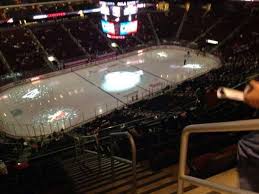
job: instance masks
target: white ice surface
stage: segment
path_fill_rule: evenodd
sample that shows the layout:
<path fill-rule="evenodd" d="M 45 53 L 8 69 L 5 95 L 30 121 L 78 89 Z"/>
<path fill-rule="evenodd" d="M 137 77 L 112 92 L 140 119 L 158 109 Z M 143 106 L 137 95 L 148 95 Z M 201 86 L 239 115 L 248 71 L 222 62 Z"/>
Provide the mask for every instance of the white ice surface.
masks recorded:
<path fill-rule="evenodd" d="M 17 136 L 36 136 L 49 134 L 54 131 L 74 125 L 84 120 L 90 119 L 99 114 L 102 114 L 126 103 L 130 103 L 137 95 L 139 99 L 151 92 L 159 90 L 169 84 L 177 84 L 189 78 L 208 72 L 210 69 L 215 68 L 219 65 L 216 61 L 209 57 L 197 56 L 194 52 L 187 59 L 187 64 L 196 64 L 194 69 L 185 67 L 191 67 L 192 65 L 184 66 L 184 59 L 186 56 L 186 51 L 168 48 L 166 49 L 159 49 L 147 51 L 137 55 L 128 57 L 103 64 L 83 69 L 73 72 L 27 84 L 18 86 L 10 89 L 0 94 L 1 125 L 3 126 L 6 133 Z M 106 91 L 103 87 L 106 75 L 112 72 L 139 72 L 143 70 L 143 75 L 140 75 L 140 82 L 131 88 L 123 91 L 110 92 Z M 123 79 L 123 85 L 127 84 L 127 80 Z"/>

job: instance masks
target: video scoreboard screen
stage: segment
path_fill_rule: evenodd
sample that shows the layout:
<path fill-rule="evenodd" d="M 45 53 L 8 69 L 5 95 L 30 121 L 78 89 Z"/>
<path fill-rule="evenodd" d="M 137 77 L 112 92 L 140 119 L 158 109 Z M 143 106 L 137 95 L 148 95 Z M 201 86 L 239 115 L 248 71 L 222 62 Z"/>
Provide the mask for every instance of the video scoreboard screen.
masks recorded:
<path fill-rule="evenodd" d="M 109 0 L 105 1 L 100 1 L 100 12 L 102 16 L 101 23 L 102 28 L 103 32 L 107 34 L 107 37 L 114 39 L 121 39 L 125 38 L 126 35 L 133 34 L 137 32 L 138 24 L 137 16 L 138 10 L 138 1 L 114 1 Z"/>

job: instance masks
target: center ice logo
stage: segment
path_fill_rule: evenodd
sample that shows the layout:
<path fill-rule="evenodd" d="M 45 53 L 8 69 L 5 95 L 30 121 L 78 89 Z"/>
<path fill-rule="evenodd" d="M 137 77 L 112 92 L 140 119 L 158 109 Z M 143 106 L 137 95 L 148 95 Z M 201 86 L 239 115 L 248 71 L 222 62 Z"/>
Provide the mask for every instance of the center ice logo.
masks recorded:
<path fill-rule="evenodd" d="M 110 92 L 118 92 L 127 90 L 132 88 L 136 86 L 141 80 L 141 76 L 143 75 L 143 71 L 141 70 L 135 72 L 131 72 L 123 71 L 113 72 L 106 74 L 104 78 L 104 82 L 102 85 L 102 87 L 105 91 Z"/>

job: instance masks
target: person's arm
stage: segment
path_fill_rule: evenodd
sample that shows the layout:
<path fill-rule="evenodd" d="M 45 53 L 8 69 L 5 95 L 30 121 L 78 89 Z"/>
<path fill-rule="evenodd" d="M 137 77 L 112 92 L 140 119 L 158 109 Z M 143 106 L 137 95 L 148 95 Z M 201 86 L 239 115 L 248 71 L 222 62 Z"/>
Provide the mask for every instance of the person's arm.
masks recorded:
<path fill-rule="evenodd" d="M 244 93 L 244 99 L 245 103 L 246 103 L 252 107 L 257 108 L 259 108 L 259 81 L 251 80 L 253 81 L 250 81 L 249 85 L 245 88 Z"/>
<path fill-rule="evenodd" d="M 237 90 L 229 88 L 222 87 L 218 89 L 217 92 L 217 97 L 220 99 L 228 99 L 240 101 L 244 101 L 244 92 L 242 91 Z"/>

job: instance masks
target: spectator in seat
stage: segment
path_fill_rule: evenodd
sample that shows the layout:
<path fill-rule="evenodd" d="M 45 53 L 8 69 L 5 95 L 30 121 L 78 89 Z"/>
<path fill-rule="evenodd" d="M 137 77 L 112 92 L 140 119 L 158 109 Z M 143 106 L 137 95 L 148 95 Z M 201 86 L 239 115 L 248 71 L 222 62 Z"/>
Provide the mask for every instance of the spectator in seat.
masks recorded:
<path fill-rule="evenodd" d="M 238 167 L 240 186 L 243 189 L 259 192 L 259 137 L 259 132 L 253 132 L 243 137 L 238 143 L 238 151 L 237 155 L 238 163 Z M 244 92 L 245 98 L 245 102 L 252 107 L 259 109 L 259 82 L 253 80 L 245 90 Z"/>

